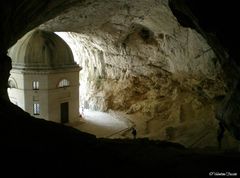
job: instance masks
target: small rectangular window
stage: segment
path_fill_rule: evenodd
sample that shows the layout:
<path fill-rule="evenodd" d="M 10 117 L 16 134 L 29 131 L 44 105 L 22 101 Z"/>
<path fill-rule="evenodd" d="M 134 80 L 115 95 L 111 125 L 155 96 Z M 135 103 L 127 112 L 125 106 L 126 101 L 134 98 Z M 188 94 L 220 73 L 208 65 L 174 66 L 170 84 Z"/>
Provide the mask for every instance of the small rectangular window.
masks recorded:
<path fill-rule="evenodd" d="M 32 85 L 33 83 L 33 90 L 39 90 L 39 81 L 33 81 Z"/>
<path fill-rule="evenodd" d="M 34 103 L 33 106 L 33 114 L 36 115 L 40 115 L 40 104 L 38 103 Z"/>

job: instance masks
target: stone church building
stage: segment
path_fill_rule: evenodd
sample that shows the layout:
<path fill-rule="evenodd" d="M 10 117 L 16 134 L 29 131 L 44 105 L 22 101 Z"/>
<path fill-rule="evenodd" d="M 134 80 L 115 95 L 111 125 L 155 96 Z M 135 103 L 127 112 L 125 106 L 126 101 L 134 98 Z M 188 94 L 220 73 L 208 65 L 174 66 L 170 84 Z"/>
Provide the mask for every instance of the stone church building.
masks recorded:
<path fill-rule="evenodd" d="M 8 93 L 11 101 L 35 117 L 42 118 L 60 123 L 67 123 L 73 121 L 79 117 L 79 75 L 80 67 L 74 61 L 72 52 L 68 45 L 58 36 L 54 33 L 40 30 L 34 30 L 28 33 L 13 46 L 9 51 L 9 55 L 12 59 L 12 66 L 11 75 L 9 81 L 9 86 Z"/>

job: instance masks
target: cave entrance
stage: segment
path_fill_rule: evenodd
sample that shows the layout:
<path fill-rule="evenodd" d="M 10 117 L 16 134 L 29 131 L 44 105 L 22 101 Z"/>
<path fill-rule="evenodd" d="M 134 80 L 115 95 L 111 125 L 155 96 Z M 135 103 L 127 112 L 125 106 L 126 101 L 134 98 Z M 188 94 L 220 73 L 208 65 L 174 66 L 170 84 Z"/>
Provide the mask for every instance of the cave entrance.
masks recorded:
<path fill-rule="evenodd" d="M 105 86 L 109 84 L 106 79 L 108 74 L 106 70 L 103 51 L 95 46 L 94 47 L 95 42 L 89 42 L 88 37 L 78 33 L 68 32 L 54 32 L 59 36 L 68 44 L 72 51 L 74 58 L 75 62 L 81 67 L 79 74 L 79 110 L 80 116 L 79 120 L 83 123 L 70 123 L 70 125 L 82 131 L 90 133 L 95 135 L 98 137 L 116 137 L 132 127 L 132 125 L 127 118 L 124 118 L 111 109 L 109 102 L 110 98 L 106 95 L 114 88 Z"/>
<path fill-rule="evenodd" d="M 38 118 L 44 118 L 44 119 L 72 126 L 82 131 L 94 134 L 98 137 L 111 137 L 127 130 L 131 128 L 132 124 L 128 122 L 128 119 L 124 118 L 119 119 L 121 116 L 115 113 L 110 113 L 108 109 L 111 108 L 109 104 L 109 98 L 105 94 L 113 91 L 111 83 L 106 80 L 108 73 L 106 70 L 105 63 L 103 55 L 103 51 L 93 46 L 95 44 L 86 44 L 89 42 L 81 37 L 80 34 L 65 32 L 58 33 L 58 32 L 53 33 L 48 31 L 36 29 L 28 33 L 24 37 L 34 36 L 38 35 L 40 39 L 44 38 L 44 43 L 40 43 L 38 38 L 28 46 L 33 46 L 36 44 L 41 44 L 40 46 L 33 49 L 37 51 L 46 48 L 55 55 L 46 55 L 38 56 L 38 62 L 39 64 L 32 76 L 27 75 L 22 77 L 21 84 L 25 83 L 25 93 L 21 93 L 21 90 L 13 86 L 12 80 L 9 81 L 13 89 L 9 90 L 9 97 L 12 102 L 16 97 L 19 101 L 23 101 L 24 96 L 28 96 L 26 102 L 19 103 L 19 106 L 31 114 L 31 108 L 29 106 L 33 102 L 38 102 L 41 107 L 41 113 L 39 113 Z M 20 43 L 24 45 L 29 44 L 27 40 L 18 40 L 21 41 L 11 48 L 9 50 L 9 55 L 14 57 L 14 65 L 19 58 L 13 55 L 18 54 Z M 37 76 L 40 67 L 45 66 L 42 61 L 52 61 L 48 68 L 51 68 L 51 72 L 40 73 Z M 66 67 L 61 68 L 61 71 L 51 67 L 62 63 L 67 66 L 75 66 L 71 68 L 71 70 Z M 23 65 L 29 65 L 36 62 L 34 57 L 31 57 L 31 60 L 26 60 L 29 62 L 21 61 Z M 13 79 L 19 79 L 19 75 L 13 71 L 10 73 Z M 56 47 L 57 48 L 52 48 L 46 42 L 52 39 Z M 66 43 L 63 43 L 59 36 L 63 39 Z M 111 87 L 105 88 L 106 84 Z M 64 101 L 59 102 L 59 98 Z M 45 54 L 40 51 L 39 54 Z M 42 71 L 46 71 L 44 67 Z M 44 93 L 46 90 L 47 94 Z"/>

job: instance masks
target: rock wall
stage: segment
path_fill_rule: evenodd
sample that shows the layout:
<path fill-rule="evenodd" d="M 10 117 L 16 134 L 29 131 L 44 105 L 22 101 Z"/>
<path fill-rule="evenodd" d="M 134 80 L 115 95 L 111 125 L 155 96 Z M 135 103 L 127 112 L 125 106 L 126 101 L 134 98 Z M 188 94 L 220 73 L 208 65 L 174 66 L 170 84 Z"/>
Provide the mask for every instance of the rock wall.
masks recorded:
<path fill-rule="evenodd" d="M 168 6 L 168 0 L 154 1 L 155 0 L 146 1 L 140 0 L 132 2 L 118 1 L 109 3 L 105 1 L 89 1 L 50 21 L 39 27 L 54 31 L 71 31 L 60 35 L 69 43 L 75 54 L 75 58 L 83 69 L 81 73 L 80 102 L 86 108 L 104 111 L 112 110 L 126 112 L 136 124 L 141 119 L 141 124 L 137 125 L 139 136 L 143 137 L 147 136 L 153 139 L 165 139 L 182 143 L 188 146 L 216 146 L 217 123 L 214 108 L 218 103 L 218 99 L 226 94 L 226 87 L 222 77 L 222 71 L 218 60 L 214 52 L 205 39 L 197 32 L 190 28 L 186 28 L 180 25 Z M 228 142 L 233 142 L 230 136 Z"/>

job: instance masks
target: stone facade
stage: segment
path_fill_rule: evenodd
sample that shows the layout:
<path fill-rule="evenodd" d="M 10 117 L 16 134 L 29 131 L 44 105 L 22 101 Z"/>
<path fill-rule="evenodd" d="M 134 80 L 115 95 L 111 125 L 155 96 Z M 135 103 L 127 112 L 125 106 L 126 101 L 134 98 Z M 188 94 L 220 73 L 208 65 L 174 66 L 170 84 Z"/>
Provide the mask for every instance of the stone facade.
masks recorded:
<path fill-rule="evenodd" d="M 31 114 L 36 117 L 56 122 L 64 123 L 76 120 L 79 116 L 79 71 L 80 69 L 78 65 L 74 63 L 73 57 L 70 48 L 64 49 L 67 45 L 56 34 L 42 31 L 35 31 L 29 33 L 22 38 L 31 40 L 21 40 L 10 49 L 9 54 L 12 58 L 13 62 L 13 67 L 9 81 L 10 88 L 8 89 L 9 97 L 12 102 Z M 59 57 L 53 54 L 65 52 L 64 58 L 65 59 L 59 62 Z M 47 46 L 51 38 L 52 45 L 51 43 L 52 49 Z M 37 42 L 38 48 L 30 49 L 35 45 Z M 60 66 L 61 62 L 66 65 Z M 36 65 L 38 69 L 34 69 Z M 32 39 L 34 35 L 36 37 Z"/>

